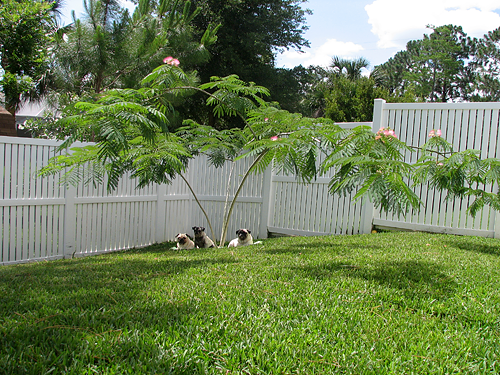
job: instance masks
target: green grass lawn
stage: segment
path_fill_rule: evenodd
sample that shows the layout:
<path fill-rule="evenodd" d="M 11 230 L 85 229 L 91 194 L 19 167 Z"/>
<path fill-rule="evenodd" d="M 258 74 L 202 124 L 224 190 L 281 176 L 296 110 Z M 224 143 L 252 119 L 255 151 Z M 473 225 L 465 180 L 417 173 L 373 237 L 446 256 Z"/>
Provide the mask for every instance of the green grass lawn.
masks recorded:
<path fill-rule="evenodd" d="M 85 258 L 0 267 L 0 373 L 5 374 L 278 374 L 423 374 L 500 373 L 500 240 L 404 232 L 351 236 L 276 238 L 245 248 L 172 251 L 169 243 L 142 249 Z"/>

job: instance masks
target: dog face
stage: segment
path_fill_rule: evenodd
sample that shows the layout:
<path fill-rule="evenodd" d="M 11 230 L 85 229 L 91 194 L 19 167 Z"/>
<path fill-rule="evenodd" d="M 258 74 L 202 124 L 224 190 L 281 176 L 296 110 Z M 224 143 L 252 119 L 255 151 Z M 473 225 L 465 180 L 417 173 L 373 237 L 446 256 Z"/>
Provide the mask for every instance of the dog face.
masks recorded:
<path fill-rule="evenodd" d="M 236 231 L 237 236 L 238 237 L 229 242 L 228 248 L 229 247 L 234 247 L 252 245 L 253 243 L 253 239 L 251 235 L 251 231 L 246 229 L 240 229 Z"/>
<path fill-rule="evenodd" d="M 188 238 L 187 234 L 182 234 L 180 233 L 175 236 L 175 241 L 179 243 L 180 245 L 184 245 L 190 241 L 189 236 Z"/>
<path fill-rule="evenodd" d="M 204 234 L 205 228 L 203 227 L 199 227 L 196 226 L 192 227 L 192 228 L 194 232 L 195 236 L 202 236 Z"/>
<path fill-rule="evenodd" d="M 196 246 L 195 245 L 190 236 L 186 234 L 182 233 L 180 233 L 175 236 L 175 240 L 177 243 L 177 249 L 192 249 Z"/>
<path fill-rule="evenodd" d="M 248 238 L 251 233 L 251 231 L 246 229 L 240 229 L 236 231 L 236 233 L 237 237 L 243 242 Z"/>

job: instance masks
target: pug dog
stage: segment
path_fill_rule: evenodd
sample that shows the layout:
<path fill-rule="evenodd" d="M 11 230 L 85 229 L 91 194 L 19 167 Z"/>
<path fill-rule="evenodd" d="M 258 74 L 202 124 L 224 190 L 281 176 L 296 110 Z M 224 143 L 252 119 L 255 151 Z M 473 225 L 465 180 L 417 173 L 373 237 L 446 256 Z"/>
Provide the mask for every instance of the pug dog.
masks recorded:
<path fill-rule="evenodd" d="M 195 227 L 192 227 L 195 236 L 194 241 L 196 247 L 201 248 L 211 248 L 215 247 L 215 245 L 213 241 L 206 235 L 204 227 L 199 227 L 193 226 Z"/>
<path fill-rule="evenodd" d="M 191 237 L 187 234 L 180 233 L 175 236 L 175 240 L 177 243 L 177 250 L 187 249 L 191 249 L 195 248 L 195 243 L 193 242 Z"/>
<path fill-rule="evenodd" d="M 234 247 L 252 245 L 253 243 L 253 239 L 251 233 L 251 231 L 247 229 L 240 229 L 236 231 L 237 236 L 238 237 L 232 240 L 231 240 L 228 246 L 229 247 Z"/>

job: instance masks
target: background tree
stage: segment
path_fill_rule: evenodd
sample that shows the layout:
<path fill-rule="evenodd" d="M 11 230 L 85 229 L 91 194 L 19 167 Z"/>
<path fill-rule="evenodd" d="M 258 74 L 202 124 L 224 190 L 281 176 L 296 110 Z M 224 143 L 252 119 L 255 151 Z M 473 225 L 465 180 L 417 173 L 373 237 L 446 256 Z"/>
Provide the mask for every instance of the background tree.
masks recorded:
<path fill-rule="evenodd" d="M 378 98 L 383 98 L 390 101 L 390 96 L 387 90 L 376 86 L 374 79 L 367 77 L 362 77 L 356 80 L 352 80 L 342 75 L 335 78 L 329 85 L 328 89 L 325 93 L 325 117 L 332 119 L 338 122 L 361 122 L 373 120 L 373 114 L 374 100 Z"/>
<path fill-rule="evenodd" d="M 466 100 L 470 94 L 468 83 L 471 79 L 471 69 L 467 62 L 471 55 L 472 51 L 471 43 L 460 26 L 447 25 L 439 27 L 432 27 L 433 33 L 429 35 L 424 35 L 424 40 L 414 43 L 410 42 L 407 46 L 413 57 L 413 61 L 407 74 L 408 79 L 414 82 L 417 95 L 431 102 L 439 101 L 444 102 L 460 98 Z"/>
<path fill-rule="evenodd" d="M 387 89 L 391 95 L 395 95 L 397 96 L 402 95 L 413 86 L 408 81 L 404 79 L 406 72 L 409 70 L 411 62 L 411 55 L 407 50 L 396 52 L 394 57 L 390 58 L 386 63 L 376 66 L 374 68 L 370 74 L 370 77 L 374 79 L 376 85 Z"/>
<path fill-rule="evenodd" d="M 199 69 L 201 81 L 207 81 L 213 75 L 224 76 L 235 74 L 245 81 L 252 81 L 263 85 L 262 78 L 266 78 L 265 70 L 274 67 L 276 51 L 292 48 L 299 49 L 310 44 L 303 37 L 303 33 L 308 29 L 305 25 L 305 15 L 309 12 L 300 8 L 304 0 L 193 0 L 193 5 L 201 7 L 200 15 L 192 21 L 200 35 L 211 24 L 222 24 L 218 34 L 218 42 L 211 51 L 213 57 L 210 62 Z"/>
<path fill-rule="evenodd" d="M 85 93 L 98 93 L 110 88 L 135 88 L 140 86 L 141 79 L 156 66 L 160 65 L 166 56 L 173 55 L 182 60 L 183 64 L 188 67 L 208 59 L 207 46 L 215 42 L 215 29 L 211 24 L 196 42 L 190 24 L 199 11 L 192 6 L 190 1 L 185 1 L 182 10 L 176 7 L 178 1 L 161 0 L 158 4 L 150 0 L 140 0 L 132 16 L 115 0 L 84 0 L 86 15 L 83 19 L 73 19 L 73 24 L 67 28 L 58 40 L 54 68 L 58 74 L 58 88 L 79 96 Z"/>
<path fill-rule="evenodd" d="M 70 104 L 80 100 L 95 98 L 104 91 L 117 88 L 136 88 L 140 86 L 140 81 L 168 55 L 179 56 L 186 69 L 209 59 L 207 48 L 216 41 L 217 26 L 209 25 L 201 37 L 196 41 L 191 23 L 200 11 L 192 6 L 190 1 L 185 1 L 182 8 L 178 7 L 180 1 L 161 0 L 158 4 L 151 0 L 140 0 L 132 16 L 116 0 L 84 0 L 86 15 L 81 19 L 76 19 L 73 13 L 73 23 L 58 30 L 50 68 L 52 83 L 52 94 L 50 100 L 55 108 L 65 108 L 66 112 L 74 111 Z M 59 127 L 52 115 L 45 118 L 30 121 L 24 126 L 35 136 L 63 139 L 73 131 L 70 127 Z M 178 111 L 169 111 L 169 126 L 178 127 L 183 121 Z M 95 140 L 94 135 L 89 128 L 88 140 Z"/>
<path fill-rule="evenodd" d="M 315 78 L 309 79 L 310 84 L 307 88 L 307 92 L 304 96 L 305 102 L 313 112 L 309 112 L 312 117 L 323 116 L 338 122 L 357 122 L 372 121 L 373 115 L 374 99 L 382 98 L 389 102 L 408 101 L 415 101 L 415 97 L 408 92 L 402 97 L 395 93 L 391 94 L 385 87 L 379 86 L 374 78 L 363 75 L 363 70 L 369 67 L 369 62 L 363 58 L 351 60 L 334 57 L 330 66 L 326 69 L 319 67 L 310 67 L 309 74 Z"/>
<path fill-rule="evenodd" d="M 478 48 L 474 63 L 478 75 L 477 84 L 477 90 L 472 99 L 474 101 L 500 101 L 500 27 L 487 33 L 482 39 L 478 41 Z"/>
<path fill-rule="evenodd" d="M 193 5 L 201 8 L 201 13 L 192 21 L 198 36 L 211 24 L 220 24 L 217 43 L 210 49 L 211 59 L 205 64 L 195 66 L 202 81 L 207 81 L 213 76 L 224 76 L 235 74 L 242 80 L 246 82 L 252 82 L 267 87 L 271 94 L 270 100 L 282 103 L 283 108 L 294 110 L 294 105 L 286 93 L 297 89 L 297 84 L 294 78 L 295 74 L 275 67 L 276 52 L 291 48 L 299 50 L 310 43 L 302 36 L 307 29 L 305 25 L 305 17 L 310 11 L 302 9 L 301 5 L 306 0 L 193 0 Z M 197 108 L 200 122 L 223 128 L 230 128 L 234 126 L 244 127 L 243 122 L 236 122 L 232 119 L 215 119 L 210 112 L 199 112 L 200 104 L 203 99 L 198 96 L 192 98 L 193 102 L 186 110 L 193 112 L 193 107 Z"/>
<path fill-rule="evenodd" d="M 299 112 L 305 116 L 316 118 L 323 117 L 326 103 L 325 98 L 326 87 L 328 80 L 329 74 L 328 70 L 320 66 L 310 66 L 305 69 L 301 65 L 299 68 L 301 72 L 299 80 L 300 87 L 299 94 L 302 98 L 298 102 L 299 106 L 297 112 Z"/>
<path fill-rule="evenodd" d="M 363 70 L 368 68 L 370 64 L 365 58 L 359 58 L 351 60 L 349 59 L 343 59 L 337 56 L 332 58 L 332 61 L 329 67 L 330 74 L 334 77 L 338 76 L 342 76 L 352 81 L 354 81 L 361 78 Z"/>
<path fill-rule="evenodd" d="M 305 116 L 317 118 L 324 116 L 324 97 L 323 92 L 319 89 L 319 85 L 327 76 L 326 70 L 319 66 L 310 66 L 306 68 L 300 65 L 290 69 L 284 68 L 278 68 L 274 69 L 274 76 L 272 88 L 272 99 L 278 103 L 280 108 L 293 113 L 300 113 Z"/>
<path fill-rule="evenodd" d="M 408 90 L 412 90 L 422 100 L 433 102 L 439 101 L 444 102 L 451 100 L 468 100 L 474 89 L 475 77 L 470 59 L 474 55 L 475 47 L 475 40 L 469 38 L 460 26 L 446 25 L 437 27 L 428 25 L 434 32 L 429 35 L 425 34 L 423 40 L 414 40 L 407 43 L 406 50 L 399 53 L 386 63 L 376 67 L 374 77 L 378 85 L 384 87 L 390 91 L 402 95 Z"/>
<path fill-rule="evenodd" d="M 354 121 L 371 121 L 373 109 L 373 100 L 379 97 L 386 96 L 384 90 L 376 89 L 373 81 L 367 78 L 362 76 L 363 69 L 367 69 L 370 64 L 366 59 L 361 58 L 350 60 L 334 56 L 327 72 L 328 79 L 323 86 L 325 102 L 325 116 L 339 122 Z"/>
<path fill-rule="evenodd" d="M 38 100 L 45 92 L 49 78 L 47 74 L 49 64 L 48 60 L 51 40 L 55 27 L 52 11 L 58 2 L 23 0 L 5 0 L 1 2 L 0 13 L 0 46 L 1 64 L 3 75 L 0 81 L 0 85 L 5 95 L 5 107 L 14 116 L 21 103 L 26 100 Z"/>
<path fill-rule="evenodd" d="M 73 19 L 73 23 L 59 31 L 51 69 L 54 79 L 54 94 L 52 101 L 63 107 L 76 100 L 115 88 L 137 88 L 142 77 L 161 62 L 164 57 L 170 55 L 178 57 L 186 70 L 197 69 L 201 79 L 208 82 L 212 76 L 238 75 L 242 80 L 264 85 L 271 90 L 271 100 L 279 102 L 283 108 L 300 112 L 301 78 L 300 70 L 277 69 L 274 65 L 276 52 L 281 49 L 294 48 L 298 49 L 309 44 L 302 35 L 307 28 L 304 24 L 307 11 L 300 7 L 303 0 L 268 0 L 262 1 L 238 0 L 213 1 L 151 0 L 140 0 L 132 16 L 114 0 L 85 0 L 86 16 L 81 19 Z M 236 126 L 244 127 L 244 123 L 236 118 L 217 118 L 203 106 L 203 95 L 195 95 L 185 100 L 171 103 L 178 110 L 169 113 L 171 127 L 180 127 L 183 118 L 196 118 L 199 123 L 214 125 L 221 129 Z M 48 126 L 41 120 L 27 126 L 36 134 L 65 137 L 64 129 L 60 129 L 61 134 L 57 134 L 57 126 Z M 54 130 L 46 133 L 47 128 Z"/>

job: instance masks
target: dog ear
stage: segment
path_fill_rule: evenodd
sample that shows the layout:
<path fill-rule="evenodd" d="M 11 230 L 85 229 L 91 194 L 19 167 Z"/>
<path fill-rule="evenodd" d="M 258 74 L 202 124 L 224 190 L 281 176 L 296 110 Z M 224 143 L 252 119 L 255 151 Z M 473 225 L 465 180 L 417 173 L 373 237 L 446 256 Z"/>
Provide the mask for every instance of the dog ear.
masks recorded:
<path fill-rule="evenodd" d="M 194 229 L 198 227 L 194 226 L 193 225 L 192 230 L 196 230 Z"/>
<path fill-rule="evenodd" d="M 205 227 L 201 227 L 201 229 L 200 227 L 201 231 L 205 231 Z"/>
<path fill-rule="evenodd" d="M 252 232 L 249 230 L 247 230 L 248 234 L 250 234 Z"/>
<path fill-rule="evenodd" d="M 237 230 L 236 233 L 237 236 L 240 232 L 240 230 Z"/>

